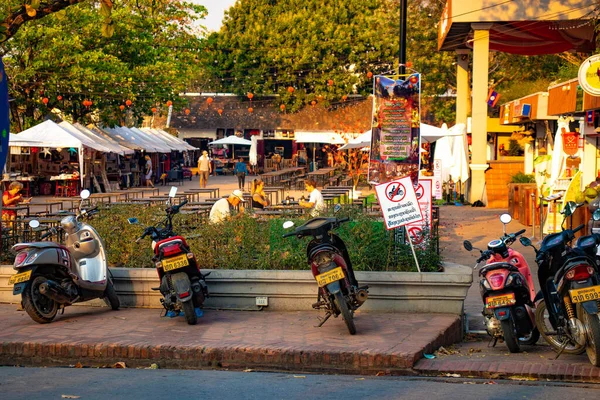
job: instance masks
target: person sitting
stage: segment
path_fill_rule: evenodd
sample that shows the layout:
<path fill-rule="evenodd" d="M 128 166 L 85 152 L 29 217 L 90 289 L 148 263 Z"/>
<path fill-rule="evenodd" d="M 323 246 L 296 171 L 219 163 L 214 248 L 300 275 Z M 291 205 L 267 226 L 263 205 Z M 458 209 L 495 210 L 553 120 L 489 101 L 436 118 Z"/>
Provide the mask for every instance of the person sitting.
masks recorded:
<path fill-rule="evenodd" d="M 240 204 L 240 202 L 243 202 L 243 193 L 240 189 L 235 189 L 227 198 L 223 198 L 214 203 L 211 209 L 209 216 L 209 221 L 214 224 L 222 222 L 230 218 L 232 214 L 232 210 Z M 243 212 L 243 207 L 240 207 L 240 212 Z"/>
<path fill-rule="evenodd" d="M 324 210 L 325 206 L 323 197 L 321 193 L 316 187 L 316 181 L 312 179 L 306 179 L 304 183 L 305 183 L 305 188 L 310 194 L 308 202 L 302 199 L 299 201 L 299 205 L 302 207 L 311 209 L 310 214 L 312 217 L 316 217 L 320 212 Z"/>
<path fill-rule="evenodd" d="M 252 183 L 251 196 L 252 194 L 251 204 L 253 208 L 259 209 L 263 209 L 270 204 L 268 199 L 264 191 L 264 182 L 260 179 L 254 179 Z"/>
<path fill-rule="evenodd" d="M 17 205 L 20 203 L 29 203 L 31 200 L 31 198 L 24 198 L 20 192 L 23 188 L 23 184 L 16 181 L 14 181 L 9 184 L 8 190 L 4 191 L 2 197 L 2 207 L 12 207 Z M 2 221 L 6 223 L 11 229 L 16 218 L 16 210 L 8 210 L 2 209 Z"/>

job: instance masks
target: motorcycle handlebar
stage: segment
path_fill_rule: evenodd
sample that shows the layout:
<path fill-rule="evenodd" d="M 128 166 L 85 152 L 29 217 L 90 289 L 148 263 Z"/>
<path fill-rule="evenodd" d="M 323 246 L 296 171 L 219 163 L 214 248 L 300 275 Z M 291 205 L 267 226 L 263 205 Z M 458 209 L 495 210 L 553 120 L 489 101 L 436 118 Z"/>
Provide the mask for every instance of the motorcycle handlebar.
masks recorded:
<path fill-rule="evenodd" d="M 296 235 L 295 234 L 295 232 L 291 232 L 284 234 L 282 237 L 284 238 L 292 236 Z"/>
<path fill-rule="evenodd" d="M 344 217 L 346 218 L 339 219 L 338 222 L 338 223 L 342 224 L 341 223 L 347 222 L 351 219 L 348 217 Z"/>
<path fill-rule="evenodd" d="M 577 232 L 585 227 L 585 224 L 582 224 L 580 225 L 574 229 L 573 230 L 573 234 Z"/>
<path fill-rule="evenodd" d="M 43 240 L 57 233 L 57 229 L 55 228 L 50 228 L 49 231 L 44 234 L 40 237 L 40 240 Z"/>
<path fill-rule="evenodd" d="M 523 229 L 519 231 L 515 233 L 514 232 L 514 236 L 517 237 L 526 232 L 526 229 Z"/>

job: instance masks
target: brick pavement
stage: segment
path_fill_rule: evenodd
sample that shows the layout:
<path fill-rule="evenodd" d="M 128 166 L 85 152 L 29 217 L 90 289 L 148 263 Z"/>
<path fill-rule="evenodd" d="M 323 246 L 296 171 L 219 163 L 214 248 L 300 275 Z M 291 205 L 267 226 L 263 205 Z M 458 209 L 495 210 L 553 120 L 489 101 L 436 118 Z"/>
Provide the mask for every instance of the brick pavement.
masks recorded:
<path fill-rule="evenodd" d="M 0 333 L 0 365 L 66 365 L 80 363 L 85 366 L 97 366 L 123 361 L 129 366 L 147 366 L 157 362 L 161 367 L 182 368 L 220 368 L 307 371 L 361 374 L 407 374 L 423 352 L 431 352 L 440 346 L 458 341 L 461 337 L 461 325 L 458 316 L 442 314 L 392 314 L 358 313 L 356 317 L 357 335 L 349 335 L 341 318 L 331 319 L 321 328 L 315 328 L 318 312 L 252 312 L 207 310 L 196 326 L 188 326 L 182 318 L 160 318 L 160 310 L 138 309 L 123 309 L 116 312 L 103 308 L 70 307 L 51 324 L 40 325 L 32 321 L 25 312 L 15 310 L 15 305 L 0 305 L 0 317 L 3 327 Z"/>

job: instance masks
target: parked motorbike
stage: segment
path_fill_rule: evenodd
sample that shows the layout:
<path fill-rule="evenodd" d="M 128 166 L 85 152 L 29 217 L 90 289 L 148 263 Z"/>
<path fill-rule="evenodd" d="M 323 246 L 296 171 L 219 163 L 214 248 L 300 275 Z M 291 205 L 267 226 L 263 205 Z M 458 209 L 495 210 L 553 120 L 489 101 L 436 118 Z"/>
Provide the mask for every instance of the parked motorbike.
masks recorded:
<path fill-rule="evenodd" d="M 160 291 L 162 295 L 161 302 L 166 311 L 166 315 L 176 315 L 182 311 L 188 324 L 193 325 L 197 323 L 198 316 L 202 315 L 201 307 L 209 294 L 204 278 L 210 274 L 202 275 L 194 254 L 191 250 L 184 237 L 180 236 L 173 232 L 172 219 L 188 201 L 186 199 L 177 205 L 173 205 L 173 200 L 178 189 L 174 187 L 170 190 L 166 211 L 166 219 L 156 226 L 146 227 L 142 235 L 137 239 L 136 243 L 148 236 L 152 238 L 153 261 L 157 270 L 160 282 L 160 287 L 151 289 Z M 139 224 L 138 218 L 129 218 L 128 223 L 133 224 Z"/>
<path fill-rule="evenodd" d="M 87 210 L 82 207 L 83 203 L 91 194 L 87 189 L 81 192 L 81 200 L 76 216 L 67 216 L 62 219 L 59 227 L 50 228 L 40 239 L 43 240 L 61 231 L 65 232 L 65 245 L 53 242 L 45 241 L 30 243 L 20 243 L 13 246 L 12 250 L 16 255 L 13 268 L 19 272 L 9 278 L 9 284 L 14 284 L 13 294 L 22 296 L 22 306 L 30 317 L 37 323 L 48 323 L 52 321 L 60 308 L 64 311 L 64 307 L 76 303 L 101 298 L 115 311 L 119 308 L 120 302 L 113 285 L 112 277 L 108 268 L 104 243 L 95 229 L 83 220 L 89 220 L 98 213 L 97 207 Z M 29 224 L 33 228 L 39 228 L 39 222 L 34 220 Z"/>
<path fill-rule="evenodd" d="M 535 248 L 527 238 L 521 238 L 520 242 L 525 246 L 533 247 L 536 253 L 536 262 L 538 266 L 538 275 L 541 291 L 536 298 L 536 308 L 535 319 L 537 327 L 544 338 L 557 353 L 579 354 L 586 352 L 591 363 L 596 366 L 600 366 L 600 320 L 598 316 L 598 302 L 600 298 L 600 278 L 595 260 L 596 249 L 600 240 L 600 235 L 595 234 L 581 237 L 573 249 L 569 245 L 584 224 L 572 229 L 572 213 L 581 205 L 569 201 L 561 212 L 566 218 L 571 217 L 571 229 L 564 229 L 564 220 L 561 227 L 563 231 L 548 235 L 543 240 L 539 250 Z M 600 219 L 600 213 L 595 214 L 595 218 Z"/>
<path fill-rule="evenodd" d="M 332 231 L 351 219 L 347 218 L 333 218 L 317 217 L 296 228 L 293 232 L 284 234 L 283 237 L 295 236 L 299 239 L 309 236 L 314 238 L 308 243 L 307 250 L 308 262 L 319 287 L 317 302 L 312 305 L 314 309 L 325 309 L 326 314 L 317 327 L 321 326 L 333 315 L 337 318 L 340 313 L 351 335 L 355 335 L 356 331 L 353 314 L 368 298 L 368 285 L 360 286 L 355 278 L 347 248 L 341 238 Z M 283 225 L 285 229 L 289 229 L 295 224 L 291 221 L 287 221 Z"/>
<path fill-rule="evenodd" d="M 495 239 L 489 242 L 486 251 L 478 249 L 481 255 L 476 262 L 475 268 L 485 260 L 485 265 L 479 270 L 480 282 L 480 291 L 484 305 L 482 313 L 485 319 L 487 333 L 494 339 L 494 346 L 499 338 L 503 338 L 510 352 L 515 353 L 520 351 L 520 344 L 534 345 L 538 340 L 540 335 L 535 325 L 533 311 L 535 295 L 535 290 L 530 269 L 523 255 L 509 247 L 520 235 L 524 233 L 525 229 L 510 234 L 506 234 L 506 225 L 512 221 L 510 214 L 502 214 L 499 219 L 503 224 L 503 234 L 499 239 Z M 465 250 L 472 251 L 475 247 L 466 239 L 463 243 Z"/>

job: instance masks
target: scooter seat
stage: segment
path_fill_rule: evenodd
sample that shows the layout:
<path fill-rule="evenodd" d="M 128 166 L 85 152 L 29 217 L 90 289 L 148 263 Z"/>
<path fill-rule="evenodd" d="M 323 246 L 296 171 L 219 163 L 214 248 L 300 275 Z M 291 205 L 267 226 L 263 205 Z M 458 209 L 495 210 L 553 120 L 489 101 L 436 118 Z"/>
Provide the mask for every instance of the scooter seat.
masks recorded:
<path fill-rule="evenodd" d="M 19 243 L 13 246 L 12 249 L 13 252 L 17 252 L 24 249 L 29 248 L 45 249 L 46 248 L 58 248 L 67 250 L 68 249 L 64 246 L 60 244 L 52 242 L 34 242 L 30 243 Z"/>

